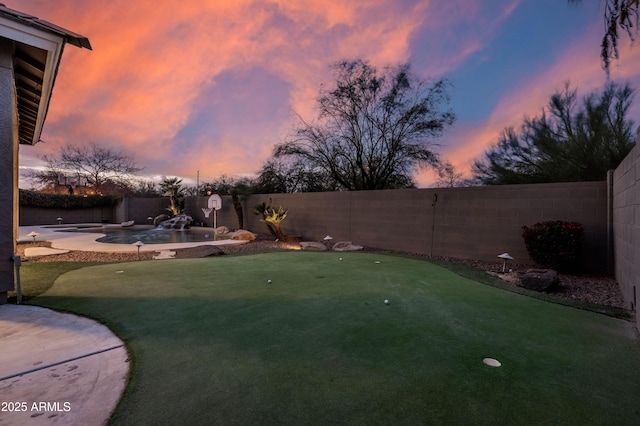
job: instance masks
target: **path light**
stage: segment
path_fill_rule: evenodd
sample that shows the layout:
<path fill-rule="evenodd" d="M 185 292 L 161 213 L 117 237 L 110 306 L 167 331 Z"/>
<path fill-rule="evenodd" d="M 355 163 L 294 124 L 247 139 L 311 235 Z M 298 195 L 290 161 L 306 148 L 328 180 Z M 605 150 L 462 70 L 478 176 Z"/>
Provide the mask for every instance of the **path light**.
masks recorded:
<path fill-rule="evenodd" d="M 513 260 L 514 258 L 506 252 L 497 256 L 502 259 L 503 259 L 504 263 L 503 264 L 503 268 L 502 273 L 506 272 L 506 265 L 508 260 Z"/>
<path fill-rule="evenodd" d="M 63 219 L 61 218 L 63 217 L 59 217 L 56 219 L 59 225 L 61 224 Z"/>
<path fill-rule="evenodd" d="M 147 220 L 149 224 L 152 224 L 154 219 L 154 218 L 150 216 L 146 218 L 148 219 Z"/>
<path fill-rule="evenodd" d="M 331 241 L 334 238 L 328 235 L 324 238 L 325 245 L 326 245 L 328 249 Z"/>
<path fill-rule="evenodd" d="M 33 238 L 33 242 L 35 246 L 36 241 L 36 237 L 40 235 L 40 234 L 34 231 L 33 231 L 26 235 Z"/>
<path fill-rule="evenodd" d="M 138 241 L 132 244 L 137 247 L 137 260 L 140 260 L 140 248 L 145 245 L 144 244 L 142 241 Z"/>

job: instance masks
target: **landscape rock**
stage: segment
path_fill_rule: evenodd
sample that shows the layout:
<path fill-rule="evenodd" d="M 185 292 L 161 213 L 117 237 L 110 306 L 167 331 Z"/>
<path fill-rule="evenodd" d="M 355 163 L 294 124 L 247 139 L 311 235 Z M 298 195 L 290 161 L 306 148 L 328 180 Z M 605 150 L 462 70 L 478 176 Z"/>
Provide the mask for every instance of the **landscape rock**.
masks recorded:
<path fill-rule="evenodd" d="M 552 291 L 559 283 L 559 279 L 557 271 L 546 269 L 528 269 L 527 271 L 519 274 L 519 280 L 518 285 L 528 289 L 540 292 Z"/>
<path fill-rule="evenodd" d="M 228 237 L 233 240 L 243 240 L 252 241 L 256 239 L 256 235 L 251 232 L 246 230 L 240 229 L 228 235 L 230 236 Z"/>
<path fill-rule="evenodd" d="M 202 246 L 193 247 L 176 250 L 176 254 L 175 258 L 201 258 L 214 256 L 225 255 L 224 251 L 219 247 L 215 245 L 204 245 Z"/>
<path fill-rule="evenodd" d="M 333 245 L 332 250 L 337 251 L 357 251 L 365 249 L 363 248 L 365 247 L 359 245 L 355 245 L 350 241 L 341 241 L 337 242 Z"/>
<path fill-rule="evenodd" d="M 157 216 L 156 216 L 153 221 L 154 226 L 158 226 L 161 223 L 171 218 L 167 215 L 165 214 L 161 214 Z"/>
<path fill-rule="evenodd" d="M 327 249 L 326 245 L 322 243 L 313 241 L 309 242 L 300 242 L 300 246 L 302 250 L 311 251 L 326 251 Z"/>
<path fill-rule="evenodd" d="M 226 234 L 230 232 L 229 228 L 225 226 L 220 226 L 215 229 L 215 234 L 217 235 L 221 235 Z"/>
<path fill-rule="evenodd" d="M 189 229 L 193 220 L 192 216 L 184 215 L 177 215 L 177 216 L 161 222 L 158 226 L 165 229 Z"/>

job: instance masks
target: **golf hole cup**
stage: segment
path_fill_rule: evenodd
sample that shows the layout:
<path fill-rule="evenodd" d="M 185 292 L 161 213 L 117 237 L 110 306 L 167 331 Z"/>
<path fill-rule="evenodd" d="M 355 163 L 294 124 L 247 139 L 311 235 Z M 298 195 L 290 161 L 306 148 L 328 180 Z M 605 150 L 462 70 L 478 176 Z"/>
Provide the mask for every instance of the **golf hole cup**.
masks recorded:
<path fill-rule="evenodd" d="M 501 362 L 493 358 L 484 358 L 483 361 L 484 364 L 493 367 L 499 367 L 501 366 Z"/>

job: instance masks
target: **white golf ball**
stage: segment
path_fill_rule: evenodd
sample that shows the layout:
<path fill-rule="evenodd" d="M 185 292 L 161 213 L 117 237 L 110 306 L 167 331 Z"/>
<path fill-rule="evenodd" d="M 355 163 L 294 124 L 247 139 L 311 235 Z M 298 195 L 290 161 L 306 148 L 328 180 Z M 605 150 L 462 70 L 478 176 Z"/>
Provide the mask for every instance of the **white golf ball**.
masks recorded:
<path fill-rule="evenodd" d="M 339 258 L 339 261 L 342 261 L 343 259 L 344 258 Z"/>
<path fill-rule="evenodd" d="M 384 303 L 388 305 L 389 304 L 389 300 L 385 300 Z"/>
<path fill-rule="evenodd" d="M 267 283 L 272 283 L 272 281 L 273 280 L 269 279 L 268 278 Z"/>

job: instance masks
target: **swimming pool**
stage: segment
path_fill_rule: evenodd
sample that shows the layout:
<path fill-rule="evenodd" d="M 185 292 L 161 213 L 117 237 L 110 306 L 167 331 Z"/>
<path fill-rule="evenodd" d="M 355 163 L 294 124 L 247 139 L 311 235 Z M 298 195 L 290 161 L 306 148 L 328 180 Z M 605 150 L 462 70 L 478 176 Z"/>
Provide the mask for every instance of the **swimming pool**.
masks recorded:
<path fill-rule="evenodd" d="M 132 244 L 140 240 L 145 244 L 165 244 L 175 243 L 208 242 L 227 238 L 214 235 L 215 234 L 212 228 L 193 228 L 182 230 L 171 230 L 154 228 L 150 229 L 120 229 L 99 228 L 95 229 L 79 230 L 75 232 L 87 232 L 102 233 L 106 236 L 97 239 L 96 242 L 118 244 Z"/>

